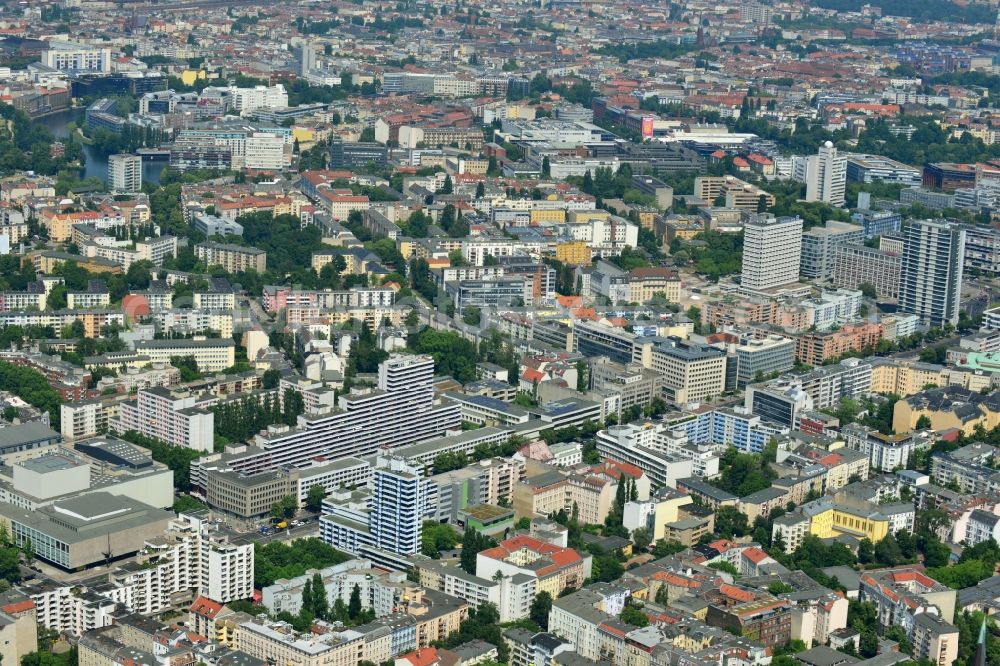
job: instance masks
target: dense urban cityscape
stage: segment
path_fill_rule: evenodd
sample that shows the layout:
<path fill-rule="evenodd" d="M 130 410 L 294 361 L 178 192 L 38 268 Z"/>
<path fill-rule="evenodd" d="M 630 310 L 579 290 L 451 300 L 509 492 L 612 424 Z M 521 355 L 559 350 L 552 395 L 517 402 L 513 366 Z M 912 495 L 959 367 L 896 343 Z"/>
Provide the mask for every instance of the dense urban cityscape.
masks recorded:
<path fill-rule="evenodd" d="M 14 666 L 1000 666 L 1000 9 L 996 0 L 666 0 L 499 0 L 495 3 L 437 0 L 6 0 L 0 4 L 0 660 Z"/>

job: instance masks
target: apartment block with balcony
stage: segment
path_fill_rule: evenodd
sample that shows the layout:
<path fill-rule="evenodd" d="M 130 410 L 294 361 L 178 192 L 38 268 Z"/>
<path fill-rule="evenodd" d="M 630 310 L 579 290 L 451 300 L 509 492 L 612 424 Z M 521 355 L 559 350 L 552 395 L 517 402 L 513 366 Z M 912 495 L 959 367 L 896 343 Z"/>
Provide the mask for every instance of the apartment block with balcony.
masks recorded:
<path fill-rule="evenodd" d="M 118 433 L 135 432 L 174 445 L 198 451 L 212 452 L 214 443 L 214 414 L 206 408 L 204 398 L 182 391 L 174 391 L 164 388 L 151 388 L 138 392 L 135 401 L 122 403 L 117 418 L 109 422 L 109 430 Z"/>

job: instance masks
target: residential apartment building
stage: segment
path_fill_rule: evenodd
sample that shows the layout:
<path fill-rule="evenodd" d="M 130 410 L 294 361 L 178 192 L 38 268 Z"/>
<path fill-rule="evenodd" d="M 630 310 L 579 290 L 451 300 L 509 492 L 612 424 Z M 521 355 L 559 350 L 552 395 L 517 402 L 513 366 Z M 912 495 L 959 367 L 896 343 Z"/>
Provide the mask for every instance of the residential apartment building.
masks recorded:
<path fill-rule="evenodd" d="M 230 339 L 197 338 L 191 339 L 141 340 L 136 342 L 136 353 L 147 358 L 150 363 L 169 363 L 173 357 L 193 357 L 200 371 L 210 373 L 217 373 L 235 364 L 235 343 Z"/>
<path fill-rule="evenodd" d="M 840 154 L 832 142 L 828 141 L 818 149 L 817 155 L 808 157 L 805 164 L 806 201 L 811 202 L 817 201 L 836 206 L 843 206 L 846 186 L 847 170 L 847 160 L 845 156 Z"/>
<path fill-rule="evenodd" d="M 578 589 L 591 574 L 591 556 L 582 556 L 575 550 L 554 545 L 526 535 L 520 535 L 500 542 L 496 547 L 479 552 L 476 561 L 476 577 L 487 580 L 493 580 L 495 576 L 511 577 L 523 575 L 536 579 L 537 592 L 546 591 L 555 599 L 567 588 Z"/>
<path fill-rule="evenodd" d="M 834 260 L 833 279 L 835 285 L 841 288 L 858 289 L 865 283 L 874 285 L 877 298 L 894 299 L 898 297 L 902 260 L 901 255 L 857 244 L 843 244 L 836 247 L 836 255 Z"/>
<path fill-rule="evenodd" d="M 921 659 L 927 659 L 937 664 L 952 664 L 957 657 L 957 629 L 947 621 L 954 616 L 956 592 L 932 579 L 919 570 L 909 567 L 900 567 L 864 573 L 860 579 L 859 600 L 870 602 L 876 607 L 878 627 L 900 626 L 914 644 L 914 656 Z"/>
<path fill-rule="evenodd" d="M 412 555 L 420 552 L 422 524 L 430 498 L 430 485 L 422 475 L 423 470 L 399 457 L 379 456 L 374 470 L 370 509 L 365 512 L 338 506 L 328 501 L 325 505 L 330 511 L 321 518 L 321 538 L 335 547 L 356 555 L 364 545 L 403 555 Z"/>
<path fill-rule="evenodd" d="M 128 193 L 141 191 L 142 183 L 142 159 L 140 155 L 124 154 L 116 154 L 108 157 L 108 185 L 113 191 Z"/>
<path fill-rule="evenodd" d="M 513 492 L 513 507 L 517 517 L 547 516 L 560 511 L 572 512 L 575 504 L 579 520 L 584 523 L 593 524 L 603 523 L 611 509 L 618 484 L 612 480 L 589 475 L 569 474 L 554 470 L 530 477 L 516 485 Z"/>
<path fill-rule="evenodd" d="M 930 220 L 913 220 L 908 223 L 904 230 L 905 237 L 899 295 L 900 310 L 918 315 L 925 324 L 939 327 L 949 323 L 956 326 L 961 308 L 961 294 L 965 256 L 966 231 L 955 223 Z"/>
<path fill-rule="evenodd" d="M 224 268 L 228 273 L 240 273 L 250 269 L 263 273 L 266 267 L 266 252 L 253 247 L 218 243 L 207 241 L 195 245 L 195 253 L 197 257 L 208 265 L 218 265 Z"/>
<path fill-rule="evenodd" d="M 799 279 L 802 242 L 802 218 L 757 218 L 748 221 L 744 226 L 744 247 L 741 285 L 743 289 L 757 291 L 766 290 L 795 282 Z"/>
<path fill-rule="evenodd" d="M 177 446 L 210 453 L 214 445 L 214 413 L 199 405 L 204 403 L 203 399 L 187 392 L 174 391 L 164 388 L 150 388 L 139 392 L 135 400 L 121 404 L 117 418 L 109 422 L 109 430 L 118 433 L 135 432 Z"/>
<path fill-rule="evenodd" d="M 843 246 L 863 245 L 863 227 L 833 220 L 827 220 L 825 227 L 814 227 L 802 233 L 801 264 L 800 270 L 802 276 L 811 279 L 828 279 L 834 275 L 838 250 Z"/>

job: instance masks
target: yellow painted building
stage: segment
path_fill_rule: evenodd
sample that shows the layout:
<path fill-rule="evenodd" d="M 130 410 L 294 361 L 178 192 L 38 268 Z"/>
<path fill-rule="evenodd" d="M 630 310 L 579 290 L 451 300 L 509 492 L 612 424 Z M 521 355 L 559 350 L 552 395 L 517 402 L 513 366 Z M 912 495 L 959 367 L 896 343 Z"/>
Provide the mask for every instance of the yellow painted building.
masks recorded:
<path fill-rule="evenodd" d="M 642 227 L 655 232 L 655 224 L 659 213 L 655 210 L 641 209 L 637 211 L 639 222 Z"/>
<path fill-rule="evenodd" d="M 664 226 L 666 241 L 669 245 L 675 238 L 682 240 L 690 240 L 705 230 L 704 223 L 688 219 L 674 219 L 666 222 Z"/>
<path fill-rule="evenodd" d="M 681 507 L 689 504 L 693 504 L 693 498 L 687 494 L 682 495 L 661 501 L 656 505 L 654 514 L 653 535 L 653 541 L 655 542 L 664 538 L 667 524 L 676 522 L 680 520 L 679 511 Z"/>
<path fill-rule="evenodd" d="M 180 77 L 183 84 L 187 86 L 192 86 L 197 80 L 204 80 L 207 78 L 207 74 L 204 69 L 198 70 L 193 70 L 189 69 L 181 72 Z"/>
<path fill-rule="evenodd" d="M 551 223 L 564 223 L 566 217 L 564 209 L 554 209 L 550 210 L 542 209 L 533 209 L 530 213 L 530 219 L 531 223 L 542 223 L 546 222 Z"/>
<path fill-rule="evenodd" d="M 401 238 L 397 240 L 397 248 L 404 259 L 408 261 L 412 258 L 420 246 L 411 239 L 407 238 Z M 417 258 L 427 258 L 425 256 Z"/>
<path fill-rule="evenodd" d="M 810 524 L 810 533 L 820 538 L 831 538 L 846 534 L 858 538 L 867 538 L 873 543 L 877 542 L 886 536 L 889 530 L 889 519 L 879 514 L 856 509 L 841 505 L 831 504 L 812 516 Z"/>
<path fill-rule="evenodd" d="M 610 219 L 610 213 L 603 210 L 575 210 L 569 212 L 567 218 L 568 223 L 573 224 L 584 224 L 596 220 L 606 220 Z"/>
<path fill-rule="evenodd" d="M 589 245 L 581 241 L 572 241 L 558 244 L 556 248 L 556 257 L 558 261 L 568 265 L 587 265 L 591 263 L 592 259 L 592 250 Z"/>
<path fill-rule="evenodd" d="M 902 361 L 885 359 L 885 362 L 877 362 L 872 365 L 872 391 L 877 393 L 894 394 L 904 397 L 916 394 L 923 390 L 929 385 L 942 386 L 948 384 L 948 372 L 942 366 L 912 361 Z"/>
<path fill-rule="evenodd" d="M 963 419 L 956 414 L 955 410 L 947 407 L 939 410 L 931 409 L 928 404 L 918 399 L 919 394 L 910 398 L 897 401 L 894 406 L 893 419 L 893 428 L 896 433 L 901 434 L 914 430 L 921 416 L 927 416 L 931 424 L 931 429 L 939 432 L 951 429 L 959 430 L 970 436 L 974 434 L 976 426 L 980 425 L 988 431 L 1000 425 L 1000 412 L 993 412 L 986 402 L 978 402 L 979 415 Z"/>
<path fill-rule="evenodd" d="M 297 125 L 292 127 L 292 135 L 293 141 L 298 141 L 300 148 L 305 148 L 316 142 L 316 130 L 314 127 Z"/>

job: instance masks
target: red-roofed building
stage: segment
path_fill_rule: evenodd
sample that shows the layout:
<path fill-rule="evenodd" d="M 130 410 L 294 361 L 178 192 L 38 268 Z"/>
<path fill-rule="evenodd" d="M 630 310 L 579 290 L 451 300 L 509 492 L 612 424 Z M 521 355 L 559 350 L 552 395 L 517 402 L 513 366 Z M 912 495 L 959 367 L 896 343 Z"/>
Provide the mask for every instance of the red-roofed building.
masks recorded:
<path fill-rule="evenodd" d="M 555 599 L 565 588 L 578 588 L 591 574 L 591 555 L 583 556 L 575 550 L 558 546 L 527 535 L 519 535 L 502 542 L 496 547 L 482 551 L 477 554 L 476 576 L 491 581 L 498 573 L 506 577 L 522 574 L 537 579 L 537 592 L 548 591 Z"/>
<path fill-rule="evenodd" d="M 425 647 L 409 653 L 401 655 L 395 658 L 394 666 L 457 666 L 461 661 L 460 656 L 455 652 L 441 648 Z"/>
<path fill-rule="evenodd" d="M 224 604 L 214 601 L 203 596 L 199 596 L 189 609 L 189 619 L 191 627 L 195 632 L 207 636 L 213 635 L 215 631 L 215 622 L 218 617 L 223 614 Z"/>
<path fill-rule="evenodd" d="M 19 664 L 24 655 L 38 650 L 37 635 L 38 622 L 35 601 L 16 592 L 10 592 L 6 596 L 6 602 L 0 608 L 6 614 L 3 621 L 0 625 L 0 659 L 9 664 Z"/>
<path fill-rule="evenodd" d="M 623 477 L 635 482 L 638 501 L 648 501 L 651 488 L 651 481 L 642 469 L 632 464 L 607 459 L 602 463 L 592 467 L 591 472 L 598 476 L 604 476 L 620 484 Z"/>

